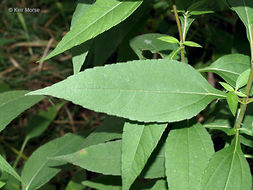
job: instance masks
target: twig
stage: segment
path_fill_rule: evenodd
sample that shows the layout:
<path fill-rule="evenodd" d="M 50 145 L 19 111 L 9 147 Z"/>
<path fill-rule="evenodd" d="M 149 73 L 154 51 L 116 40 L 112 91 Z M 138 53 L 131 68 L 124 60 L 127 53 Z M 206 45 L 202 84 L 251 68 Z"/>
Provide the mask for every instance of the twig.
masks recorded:
<path fill-rule="evenodd" d="M 181 25 L 180 20 L 178 14 L 177 7 L 175 1 L 176 0 L 172 0 L 173 5 L 173 9 L 176 20 L 177 25 L 179 33 L 180 41 L 180 47 L 182 48 L 181 51 L 181 58 L 182 62 L 185 62 L 185 56 L 184 52 L 185 48 L 183 44 L 184 41 L 183 36 Z"/>
<path fill-rule="evenodd" d="M 10 61 L 13 65 L 13 66 L 22 71 L 24 71 L 24 70 L 19 64 L 13 57 L 9 57 Z"/>
<path fill-rule="evenodd" d="M 46 55 L 47 55 L 51 45 L 53 43 L 54 39 L 52 37 L 48 42 L 48 43 L 45 50 L 44 51 L 42 58 L 46 57 Z M 41 62 L 40 62 L 38 67 L 38 71 L 41 72 L 43 67 L 44 61 L 43 61 Z"/>
<path fill-rule="evenodd" d="M 68 105 L 64 105 L 64 108 L 68 116 L 70 123 L 73 133 L 77 132 L 76 131 L 76 129 L 72 115 L 69 110 L 67 106 Z"/>

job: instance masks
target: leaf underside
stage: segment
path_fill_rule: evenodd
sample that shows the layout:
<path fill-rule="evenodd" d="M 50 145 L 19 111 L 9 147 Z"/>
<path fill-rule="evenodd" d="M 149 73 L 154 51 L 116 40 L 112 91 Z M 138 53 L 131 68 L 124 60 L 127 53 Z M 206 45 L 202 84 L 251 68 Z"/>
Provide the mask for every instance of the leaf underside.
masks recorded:
<path fill-rule="evenodd" d="M 187 119 L 193 117 L 206 107 L 214 99 L 226 97 L 224 93 L 215 89 L 195 70 L 190 66 L 180 62 L 169 60 L 142 60 L 122 63 L 89 69 L 54 85 L 28 94 L 33 95 L 50 95 L 56 97 L 65 99 L 89 109 L 99 112 L 103 112 L 110 115 L 114 115 L 134 120 L 148 122 L 157 122 L 177 121 Z"/>

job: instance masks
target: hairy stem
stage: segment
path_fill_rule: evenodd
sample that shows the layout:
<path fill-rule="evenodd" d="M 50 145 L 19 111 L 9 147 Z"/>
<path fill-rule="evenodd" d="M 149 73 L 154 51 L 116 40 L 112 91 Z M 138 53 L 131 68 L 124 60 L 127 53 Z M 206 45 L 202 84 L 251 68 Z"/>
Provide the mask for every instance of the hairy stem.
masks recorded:
<path fill-rule="evenodd" d="M 177 7 L 175 1 L 176 0 L 172 0 L 173 5 L 173 9 L 176 20 L 177 25 L 179 33 L 180 40 L 181 54 L 181 58 L 182 62 L 185 62 L 185 53 L 184 55 L 185 48 L 183 44 L 184 40 L 180 21 L 178 14 Z"/>

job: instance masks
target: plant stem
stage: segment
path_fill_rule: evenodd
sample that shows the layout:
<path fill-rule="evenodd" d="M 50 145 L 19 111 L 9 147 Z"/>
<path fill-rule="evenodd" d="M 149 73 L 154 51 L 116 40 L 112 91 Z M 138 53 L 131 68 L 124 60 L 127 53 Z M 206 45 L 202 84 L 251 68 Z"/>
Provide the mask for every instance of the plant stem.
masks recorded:
<path fill-rule="evenodd" d="M 24 140 L 20 150 L 16 159 L 13 165 L 13 168 L 17 168 L 16 167 L 19 161 L 22 156 L 24 149 L 28 141 L 28 138 L 24 138 L 26 139 Z"/>
<path fill-rule="evenodd" d="M 177 7 L 175 1 L 176 0 L 172 0 L 173 5 L 173 9 L 176 20 L 177 25 L 179 33 L 180 40 L 181 54 L 181 58 L 182 62 L 185 62 L 185 53 L 184 55 L 185 48 L 183 44 L 184 41 L 183 36 L 181 25 L 180 20 L 178 14 Z"/>
<path fill-rule="evenodd" d="M 0 139 L 0 140 L 4 145 L 5 143 L 6 148 L 7 147 L 16 154 L 19 155 L 20 153 L 20 152 L 5 141 L 2 139 Z M 27 157 L 22 153 L 21 152 L 21 157 L 25 160 L 29 159 L 27 158 L 29 157 Z"/>
<path fill-rule="evenodd" d="M 236 141 L 236 147 L 238 142 L 239 136 L 239 130 L 241 126 L 243 119 L 244 118 L 247 106 L 247 103 L 249 99 L 250 91 L 252 86 L 253 78 L 253 51 L 251 51 L 251 69 L 249 77 L 246 88 L 246 93 L 245 93 L 247 97 L 243 98 L 243 102 L 240 106 L 237 116 L 236 121 L 234 127 L 236 130 L 236 137 L 235 135 Z M 251 50 L 253 50 L 253 43 L 251 43 Z M 253 27 L 252 30 L 253 32 Z M 252 38 L 251 41 L 253 40 Z"/>

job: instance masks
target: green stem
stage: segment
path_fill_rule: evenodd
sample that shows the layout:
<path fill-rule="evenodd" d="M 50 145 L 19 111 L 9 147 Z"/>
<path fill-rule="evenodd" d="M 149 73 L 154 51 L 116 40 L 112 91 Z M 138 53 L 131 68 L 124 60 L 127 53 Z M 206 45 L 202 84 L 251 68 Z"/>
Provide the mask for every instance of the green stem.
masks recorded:
<path fill-rule="evenodd" d="M 246 88 L 246 93 L 245 93 L 247 97 L 243 98 L 242 103 L 240 106 L 237 116 L 236 121 L 234 127 L 236 130 L 236 137 L 235 135 L 236 141 L 236 147 L 238 142 L 239 137 L 240 129 L 243 119 L 244 118 L 247 106 L 247 103 L 249 99 L 250 91 L 252 86 L 253 78 L 253 51 L 251 51 L 251 69 L 249 77 Z M 251 43 L 251 50 L 253 50 L 253 43 Z M 251 42 L 253 39 L 252 37 Z M 253 27 L 252 30 L 253 32 Z"/>
<path fill-rule="evenodd" d="M 16 167 L 19 161 L 22 156 L 24 149 L 29 139 L 28 138 L 24 138 L 26 139 L 24 140 L 20 150 L 16 159 L 14 163 L 13 168 L 17 168 Z"/>
<path fill-rule="evenodd" d="M 2 139 L 0 139 L 1 142 L 12 151 L 16 154 L 19 155 L 20 153 L 18 150 L 13 147 L 8 143 Z M 27 160 L 29 158 L 27 157 L 22 153 L 21 156 L 24 160 Z"/>
<path fill-rule="evenodd" d="M 183 44 L 184 41 L 183 36 L 181 25 L 180 20 L 178 14 L 177 7 L 175 1 L 176 0 L 172 0 L 173 5 L 173 9 L 176 20 L 177 25 L 179 33 L 180 40 L 181 54 L 181 58 L 182 62 L 185 62 L 185 56 L 184 52 L 185 50 L 185 46 Z"/>

